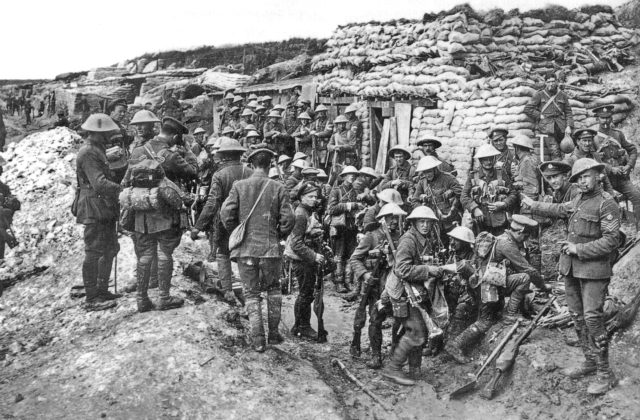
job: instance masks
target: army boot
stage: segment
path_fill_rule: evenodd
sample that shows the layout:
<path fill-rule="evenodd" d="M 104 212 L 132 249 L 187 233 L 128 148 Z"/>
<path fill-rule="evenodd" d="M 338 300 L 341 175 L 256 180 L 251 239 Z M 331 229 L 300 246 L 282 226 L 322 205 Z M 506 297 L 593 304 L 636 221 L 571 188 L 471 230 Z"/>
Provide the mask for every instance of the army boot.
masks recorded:
<path fill-rule="evenodd" d="M 218 269 L 218 274 L 220 281 L 221 286 L 224 293 L 223 301 L 235 307 L 236 303 L 235 295 L 232 290 L 232 284 L 233 274 L 230 260 L 229 255 L 218 254 L 216 258 Z"/>
<path fill-rule="evenodd" d="M 421 374 L 422 354 L 422 346 L 416 346 L 411 349 L 408 354 L 409 373 L 409 377 L 414 380 L 418 380 Z"/>
<path fill-rule="evenodd" d="M 159 283 L 160 295 L 158 303 L 156 306 L 158 310 L 167 310 L 179 308 L 183 306 L 184 300 L 180 298 L 174 296 L 170 296 L 169 292 L 171 284 L 171 272 L 167 273 L 162 273 L 159 276 Z"/>
<path fill-rule="evenodd" d="M 109 283 L 109 279 L 105 279 L 97 278 L 97 285 L 98 295 L 106 300 L 114 300 L 122 297 L 122 294 L 115 293 L 111 293 L 108 289 Z"/>
<path fill-rule="evenodd" d="M 145 312 L 150 311 L 155 309 L 155 306 L 148 297 L 147 293 L 149 280 L 147 274 L 142 267 L 143 266 L 138 265 L 136 272 L 137 281 L 136 285 L 137 295 L 136 297 L 138 312 L 142 313 Z"/>
<path fill-rule="evenodd" d="M 595 339 L 597 372 L 596 376 L 596 380 L 590 383 L 587 389 L 587 393 L 591 395 L 601 395 L 607 392 L 616 386 L 618 382 L 612 370 L 610 369 L 608 357 L 608 348 L 609 344 L 606 334 L 604 334 Z"/>
<path fill-rule="evenodd" d="M 152 259 L 151 266 L 149 283 L 148 288 L 151 289 L 157 288 L 159 287 L 158 276 L 158 258 L 156 254 Z"/>
<path fill-rule="evenodd" d="M 116 306 L 116 302 L 112 300 L 105 299 L 99 295 L 97 289 L 93 288 L 86 288 L 86 299 L 82 306 L 87 312 L 104 310 L 112 308 Z"/>
<path fill-rule="evenodd" d="M 334 278 L 335 291 L 338 293 L 346 293 L 349 291 L 346 287 L 344 282 L 345 272 L 345 263 L 339 260 L 336 265 L 336 270 Z"/>
<path fill-rule="evenodd" d="M 380 352 L 373 352 L 371 356 L 371 358 L 366 364 L 366 366 L 370 369 L 380 369 L 382 366 L 382 358 Z"/>
<path fill-rule="evenodd" d="M 576 379 L 595 373 L 597 369 L 596 356 L 593 347 L 589 341 L 586 325 L 582 319 L 582 321 L 574 320 L 576 327 L 576 332 L 578 337 L 578 341 L 583 351 L 586 360 L 577 366 L 566 368 L 561 370 L 561 374 L 571 378 Z"/>
<path fill-rule="evenodd" d="M 444 347 L 444 351 L 457 362 L 461 364 L 466 364 L 470 362 L 470 358 L 464 354 L 465 349 L 476 342 L 483 334 L 473 325 L 472 325 L 455 338 L 453 341 L 449 341 Z"/>
<path fill-rule="evenodd" d="M 400 341 L 392 355 L 390 362 L 386 368 L 382 372 L 383 376 L 401 385 L 410 386 L 414 385 L 415 381 L 406 376 L 402 369 L 403 364 L 407 359 L 409 351 L 411 351 L 412 347 L 406 339 Z"/>
<path fill-rule="evenodd" d="M 359 331 L 354 331 L 354 333 L 350 348 L 350 353 L 353 358 L 357 358 L 361 357 L 361 331 L 357 330 Z"/>
<path fill-rule="evenodd" d="M 246 303 L 248 317 L 249 317 L 251 345 L 253 350 L 260 353 L 265 351 L 266 347 L 263 323 L 262 314 L 262 306 L 259 298 L 252 298 L 247 300 L 247 305 Z"/>
<path fill-rule="evenodd" d="M 501 322 L 505 325 L 510 325 L 514 323 L 518 319 L 520 312 L 520 306 L 522 302 L 523 298 L 519 293 L 513 293 L 510 298 Z"/>
<path fill-rule="evenodd" d="M 284 341 L 284 337 L 279 333 L 278 329 L 281 317 L 282 296 L 280 290 L 270 290 L 267 295 L 268 335 L 268 344 L 279 344 Z"/>

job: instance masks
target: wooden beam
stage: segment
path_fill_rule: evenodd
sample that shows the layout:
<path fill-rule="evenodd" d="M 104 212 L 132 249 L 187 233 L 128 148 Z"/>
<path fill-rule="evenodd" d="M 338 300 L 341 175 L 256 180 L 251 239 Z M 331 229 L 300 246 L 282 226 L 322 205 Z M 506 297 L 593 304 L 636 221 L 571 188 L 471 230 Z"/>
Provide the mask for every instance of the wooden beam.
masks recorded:
<path fill-rule="evenodd" d="M 385 173 L 386 166 L 387 160 L 387 154 L 389 141 L 390 129 L 390 119 L 385 119 L 383 125 L 381 139 L 377 156 L 376 164 L 375 168 L 376 172 L 383 174 Z"/>
<path fill-rule="evenodd" d="M 411 128 L 412 105 L 407 103 L 395 103 L 395 116 L 397 123 L 397 132 L 398 144 L 407 147 L 409 144 L 409 140 Z"/>

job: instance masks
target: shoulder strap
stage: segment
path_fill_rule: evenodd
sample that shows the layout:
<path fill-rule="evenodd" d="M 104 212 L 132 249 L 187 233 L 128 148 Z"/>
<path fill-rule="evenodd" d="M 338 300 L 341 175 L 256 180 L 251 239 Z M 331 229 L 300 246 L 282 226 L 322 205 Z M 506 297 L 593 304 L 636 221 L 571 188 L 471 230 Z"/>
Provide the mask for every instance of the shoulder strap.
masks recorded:
<path fill-rule="evenodd" d="M 249 219 L 256 208 L 262 197 L 269 183 L 269 180 L 267 180 L 254 204 L 249 213 L 246 217 L 245 220 L 245 222 Z"/>
<path fill-rule="evenodd" d="M 551 97 L 550 96 L 548 100 L 545 104 L 540 111 L 540 113 L 542 113 L 552 104 L 556 106 L 561 113 L 562 111 L 555 101 L 556 98 L 559 92 L 557 93 Z"/>

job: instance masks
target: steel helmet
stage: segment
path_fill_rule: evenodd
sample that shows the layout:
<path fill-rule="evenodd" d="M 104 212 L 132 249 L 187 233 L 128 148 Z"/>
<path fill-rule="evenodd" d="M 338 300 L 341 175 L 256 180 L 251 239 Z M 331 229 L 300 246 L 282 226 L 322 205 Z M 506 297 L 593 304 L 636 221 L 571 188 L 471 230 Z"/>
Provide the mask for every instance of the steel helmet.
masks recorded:
<path fill-rule="evenodd" d="M 245 131 L 250 131 L 252 130 L 257 131 L 255 126 L 252 124 L 247 124 L 244 128 Z"/>
<path fill-rule="evenodd" d="M 492 140 L 493 138 L 494 133 L 499 132 L 504 133 L 503 135 L 506 137 L 508 135 L 509 131 L 507 127 L 502 125 L 497 125 L 490 130 L 489 135 L 489 136 Z"/>
<path fill-rule="evenodd" d="M 243 101 L 245 99 L 241 96 L 237 95 L 233 97 L 233 103 L 238 103 Z"/>
<path fill-rule="evenodd" d="M 229 126 L 227 126 L 223 129 L 222 134 L 223 136 L 229 134 L 233 134 L 235 132 L 233 128 Z"/>
<path fill-rule="evenodd" d="M 304 169 L 307 167 L 306 162 L 305 160 L 301 159 L 297 160 L 295 160 L 291 165 L 292 167 L 297 168 Z"/>
<path fill-rule="evenodd" d="M 318 169 L 311 167 L 307 167 L 302 170 L 302 175 L 305 176 L 316 176 L 318 172 Z"/>
<path fill-rule="evenodd" d="M 360 175 L 363 175 L 368 176 L 375 179 L 379 178 L 380 176 L 373 168 L 364 166 L 359 171 Z"/>
<path fill-rule="evenodd" d="M 348 113 L 352 112 L 356 112 L 358 108 L 357 107 L 355 104 L 352 104 L 348 105 L 344 112 L 345 114 Z"/>
<path fill-rule="evenodd" d="M 470 244 L 475 244 L 475 236 L 472 230 L 464 226 L 457 226 L 450 231 L 446 234 L 451 237 Z"/>
<path fill-rule="evenodd" d="M 442 144 L 439 140 L 434 137 L 428 136 L 424 136 L 417 141 L 416 145 L 420 147 L 428 143 L 433 143 L 436 149 L 441 148 Z"/>
<path fill-rule="evenodd" d="M 267 110 L 265 109 L 267 108 L 262 105 L 258 105 L 255 107 L 255 111 L 256 113 L 262 111 Z"/>
<path fill-rule="evenodd" d="M 511 141 L 511 143 L 515 146 L 517 146 L 525 148 L 532 150 L 534 149 L 532 141 L 530 138 L 524 135 L 519 134 L 519 135 L 514 136 L 514 137 Z"/>
<path fill-rule="evenodd" d="M 240 110 L 240 108 L 236 106 L 232 106 L 234 107 L 230 108 L 229 113 L 232 114 L 236 112 L 239 112 Z"/>
<path fill-rule="evenodd" d="M 437 221 L 438 220 L 435 214 L 432 209 L 426 206 L 417 206 L 411 213 L 407 218 L 407 220 L 428 219 Z"/>
<path fill-rule="evenodd" d="M 580 158 L 573 164 L 571 177 L 569 178 L 570 182 L 576 182 L 577 177 L 588 170 L 593 169 L 601 172 L 605 166 L 603 163 L 600 163 L 590 158 Z"/>
<path fill-rule="evenodd" d="M 279 112 L 275 110 L 273 110 L 269 112 L 268 117 L 275 118 L 281 118 L 281 116 Z"/>
<path fill-rule="evenodd" d="M 160 122 L 160 119 L 152 112 L 148 110 L 144 109 L 135 113 L 129 124 L 133 125 L 137 124 L 156 123 Z"/>
<path fill-rule="evenodd" d="M 353 174 L 357 175 L 359 173 L 357 169 L 353 166 L 348 165 L 350 166 L 345 166 L 343 170 L 341 171 L 340 176 L 344 176 L 349 174 Z"/>
<path fill-rule="evenodd" d="M 101 113 L 97 113 L 89 116 L 86 121 L 82 124 L 81 128 L 86 131 L 91 132 L 108 132 L 120 130 L 118 126 L 108 115 Z"/>
<path fill-rule="evenodd" d="M 247 105 L 247 107 L 255 109 L 259 105 L 257 101 L 254 100 L 250 101 Z"/>
<path fill-rule="evenodd" d="M 311 120 L 311 118 L 307 112 L 302 112 L 301 114 L 297 116 L 297 119 L 304 119 Z"/>
<path fill-rule="evenodd" d="M 432 156 L 428 155 L 430 156 L 425 156 L 420 159 L 416 168 L 416 172 L 428 171 L 429 170 L 436 168 L 440 165 L 442 164 L 442 162 L 436 158 Z"/>
<path fill-rule="evenodd" d="M 235 95 L 234 96 L 233 92 L 229 92 L 225 95 L 224 99 L 234 99 Z"/>
<path fill-rule="evenodd" d="M 266 95 L 262 97 L 262 102 L 267 101 L 271 101 L 272 99 L 272 97 L 268 95 Z"/>
<path fill-rule="evenodd" d="M 269 178 L 274 179 L 280 178 L 279 177 L 279 173 L 277 168 L 273 167 L 271 167 L 268 174 Z"/>
<path fill-rule="evenodd" d="M 378 199 L 386 203 L 394 203 L 400 206 L 404 204 L 400 194 L 398 191 L 392 188 L 387 188 L 377 193 L 376 195 Z"/>
<path fill-rule="evenodd" d="M 248 138 L 252 137 L 259 138 L 260 136 L 256 131 L 252 130 L 251 130 L 247 133 L 246 137 Z"/>
<path fill-rule="evenodd" d="M 284 106 L 280 104 L 275 104 L 277 105 L 274 105 L 272 109 L 275 110 L 280 111 L 284 111 L 285 109 L 285 107 Z"/>
<path fill-rule="evenodd" d="M 255 101 L 253 100 L 257 101 L 258 98 L 256 94 L 255 93 L 251 93 L 248 97 L 247 99 L 250 101 Z"/>
<path fill-rule="evenodd" d="M 221 137 L 220 144 L 220 148 L 216 151 L 219 153 L 243 153 L 247 150 L 236 140 L 228 137 Z"/>
<path fill-rule="evenodd" d="M 307 158 L 308 156 L 308 155 L 302 152 L 296 152 L 293 157 L 293 161 L 296 161 L 301 159 L 303 160 Z"/>
<path fill-rule="evenodd" d="M 205 146 L 207 147 L 211 146 L 213 148 L 218 149 L 220 146 L 220 138 L 213 135 L 209 137 Z"/>
<path fill-rule="evenodd" d="M 252 116 L 254 114 L 253 111 L 250 110 L 252 109 L 246 108 L 242 111 L 241 116 Z"/>
<path fill-rule="evenodd" d="M 388 203 L 383 206 L 382 207 L 379 212 L 376 216 L 376 220 L 384 217 L 388 215 L 399 216 L 406 216 L 407 214 L 404 210 L 394 203 Z"/>
<path fill-rule="evenodd" d="M 328 177 L 328 176 L 324 170 L 320 169 L 318 169 L 318 172 L 316 176 L 319 179 L 327 179 Z"/>
<path fill-rule="evenodd" d="M 277 163 L 280 164 L 284 163 L 285 162 L 293 160 L 287 155 L 282 155 L 280 156 L 279 157 Z"/>
<path fill-rule="evenodd" d="M 399 145 L 390 148 L 389 150 L 389 155 L 392 156 L 394 155 L 394 152 L 400 152 L 404 154 L 407 160 L 411 158 L 411 153 L 406 147 Z"/>
<path fill-rule="evenodd" d="M 474 157 L 478 159 L 479 159 L 498 156 L 501 154 L 493 145 L 489 144 L 484 144 L 478 148 Z"/>
<path fill-rule="evenodd" d="M 333 122 L 334 124 L 343 123 L 348 123 L 349 121 L 344 115 L 340 115 L 336 117 L 336 118 Z"/>
<path fill-rule="evenodd" d="M 321 104 L 320 104 L 316 107 L 315 112 L 328 111 L 328 109 L 325 105 Z"/>
<path fill-rule="evenodd" d="M 198 127 L 194 130 L 193 134 L 195 135 L 198 134 L 205 133 L 205 131 L 202 127 Z"/>

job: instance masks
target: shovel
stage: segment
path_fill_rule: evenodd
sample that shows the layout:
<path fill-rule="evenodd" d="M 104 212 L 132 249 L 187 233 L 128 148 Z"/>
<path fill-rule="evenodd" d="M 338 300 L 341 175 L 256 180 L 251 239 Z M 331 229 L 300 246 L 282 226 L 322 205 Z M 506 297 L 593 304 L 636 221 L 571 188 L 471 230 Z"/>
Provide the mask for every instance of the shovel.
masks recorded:
<path fill-rule="evenodd" d="M 473 379 L 469 382 L 456 389 L 449 394 L 449 399 L 454 399 L 474 389 L 477 384 L 478 379 L 485 370 L 498 355 L 516 331 L 521 321 L 517 319 L 513 326 L 498 345 L 494 349 L 477 372 L 474 374 Z"/>

